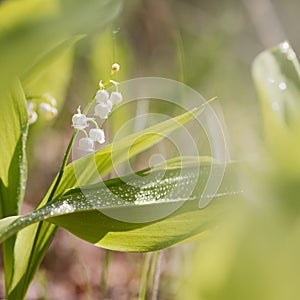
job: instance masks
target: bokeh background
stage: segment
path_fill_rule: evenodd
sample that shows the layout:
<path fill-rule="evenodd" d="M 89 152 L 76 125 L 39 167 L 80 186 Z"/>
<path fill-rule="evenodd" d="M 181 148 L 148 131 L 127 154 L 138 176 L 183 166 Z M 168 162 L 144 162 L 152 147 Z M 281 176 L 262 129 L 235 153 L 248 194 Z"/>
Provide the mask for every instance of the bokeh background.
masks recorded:
<path fill-rule="evenodd" d="M 58 101 L 59 114 L 55 120 L 48 122 L 41 120 L 30 128 L 28 147 L 29 174 L 26 197 L 22 209 L 24 213 L 32 210 L 47 190 L 59 169 L 62 158 L 72 133 L 70 122 L 72 115 L 80 104 L 84 106 L 92 97 L 96 90 L 99 80 L 108 76 L 111 64 L 117 61 L 122 67 L 117 77 L 118 81 L 139 77 L 156 76 L 174 79 L 183 82 L 197 91 L 207 99 L 217 96 L 224 115 L 232 159 L 247 159 L 259 156 L 260 143 L 263 135 L 260 106 L 251 76 L 251 63 L 258 53 L 285 40 L 289 40 L 296 53 L 300 53 L 299 26 L 300 3 L 296 0 L 251 0 L 200 1 L 196 0 L 132 0 L 125 1 L 121 10 L 104 27 L 90 26 L 87 36 L 80 40 L 58 60 L 33 84 L 27 87 L 28 94 L 51 93 Z M 90 299 L 137 299 L 143 254 L 111 253 L 106 295 L 101 294 L 101 282 L 103 275 L 103 268 L 108 252 L 81 241 L 64 230 L 59 230 L 28 293 L 28 299 Z M 222 296 L 209 290 L 214 281 L 206 279 L 212 277 L 222 278 L 221 271 L 244 249 L 231 249 L 227 238 L 225 243 L 219 241 L 208 251 L 212 253 L 219 247 L 227 245 L 225 253 L 234 253 L 230 259 L 218 257 L 217 263 L 205 267 L 213 274 L 200 274 L 190 269 L 191 259 L 196 266 L 204 261 L 198 255 L 205 241 L 191 243 L 163 251 L 159 299 L 183 299 L 258 299 L 255 292 L 247 297 L 238 290 L 250 288 L 233 276 L 231 285 Z M 49 1 L 29 1 L 34 9 L 25 10 L 21 1 L 0 1 L 0 24 L 1 34 L 14 27 L 23 28 L 26 36 L 26 25 L 57 13 L 63 5 L 71 7 L 76 5 L 77 1 L 53 1 L 54 5 Z M 109 127 L 112 133 L 135 112 L 131 110 L 121 112 L 110 120 Z M 198 281 L 194 279 L 191 288 L 184 288 L 192 273 L 200 280 L 206 277 L 205 296 L 201 292 L 188 295 L 189 289 L 198 289 Z M 292 293 L 291 297 L 276 298 L 278 294 L 271 297 L 269 293 L 264 294 L 265 287 L 258 287 L 263 280 L 252 283 L 262 299 L 296 299 Z M 94 1 L 85 1 L 86 10 L 83 14 L 93 12 Z M 15 5 L 14 13 L 5 14 L 5 6 Z M 0 297 L 4 297 L 3 276 L 1 271 Z M 270 278 L 266 286 L 271 289 L 272 279 L 267 272 L 264 278 Z M 229 240 L 234 241 L 239 234 L 235 232 Z M 97 17 L 91 16 L 91 22 L 97 22 Z M 89 15 L 78 15 L 88 20 Z M 250 283 L 254 273 L 249 273 Z M 26 55 L 19 49 L 19 56 Z M 243 262 L 238 265 L 243 270 Z M 82 33 L 87 32 L 83 26 Z M 81 33 L 80 27 L 76 30 Z"/>

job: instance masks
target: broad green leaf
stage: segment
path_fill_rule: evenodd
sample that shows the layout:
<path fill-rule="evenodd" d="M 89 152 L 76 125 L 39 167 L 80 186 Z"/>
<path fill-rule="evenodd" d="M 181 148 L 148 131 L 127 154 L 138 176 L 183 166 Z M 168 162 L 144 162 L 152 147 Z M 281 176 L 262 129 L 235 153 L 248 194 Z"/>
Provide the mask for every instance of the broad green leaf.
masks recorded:
<path fill-rule="evenodd" d="M 0 8 L 0 35 L 4 32 L 12 29 L 17 26 L 33 20 L 40 20 L 44 18 L 52 15 L 56 13 L 59 9 L 59 0 L 23 0 L 22 2 L 8 1 L 2 2 Z"/>
<path fill-rule="evenodd" d="M 153 251 L 165 248 L 183 241 L 193 236 L 213 229 L 219 217 L 226 212 L 237 199 L 235 195 L 242 192 L 237 180 L 237 164 L 231 162 L 227 165 L 225 175 L 218 191 L 214 196 L 214 200 L 204 209 L 199 209 L 199 202 L 210 175 L 211 168 L 219 168 L 223 172 L 224 165 L 213 162 L 199 163 L 199 159 L 181 167 L 172 166 L 162 169 L 146 170 L 135 174 L 80 188 L 73 189 L 63 196 L 30 214 L 20 218 L 7 228 L 2 234 L 2 238 L 30 224 L 44 220 L 65 228 L 82 239 L 99 246 L 120 251 Z"/>
<path fill-rule="evenodd" d="M 295 173 L 299 176 L 300 164 L 299 153 L 300 143 L 299 139 L 300 133 L 300 67 L 295 53 L 287 42 L 283 42 L 271 50 L 265 51 L 258 55 L 253 64 L 253 75 L 261 102 L 263 115 L 265 126 L 265 135 L 270 152 L 274 157 L 275 161 L 279 164 L 281 168 L 286 169 L 286 173 L 291 175 Z"/>
<path fill-rule="evenodd" d="M 26 163 L 25 146 L 28 126 L 27 122 L 28 116 L 26 100 L 20 82 L 17 81 L 8 92 L 0 94 L 0 141 L 1 139 L 0 148 L 1 157 L 0 164 L 0 218 L 18 214 L 20 204 L 23 198 L 26 183 L 27 167 Z M 13 255 L 14 237 L 4 244 L 3 251 L 4 255 L 5 275 L 9 282 L 13 269 Z"/>
<path fill-rule="evenodd" d="M 24 192 L 26 177 L 25 145 L 27 133 L 27 106 L 23 90 L 19 82 L 17 82 L 11 89 L 11 91 L 0 95 L 0 101 L 1 105 L 0 114 L 1 118 L 0 127 L 0 140 L 1 138 L 0 149 L 1 156 L 0 165 L 0 217 L 16 214 L 18 211 L 20 202 Z"/>

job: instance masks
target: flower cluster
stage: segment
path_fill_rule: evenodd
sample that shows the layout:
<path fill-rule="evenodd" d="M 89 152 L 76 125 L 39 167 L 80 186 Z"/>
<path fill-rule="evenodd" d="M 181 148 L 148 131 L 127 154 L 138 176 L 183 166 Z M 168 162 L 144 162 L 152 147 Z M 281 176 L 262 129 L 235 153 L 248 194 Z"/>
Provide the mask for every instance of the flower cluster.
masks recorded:
<path fill-rule="evenodd" d="M 85 137 L 80 139 L 78 148 L 81 150 L 90 152 L 94 152 L 95 146 L 95 142 L 102 144 L 105 142 L 105 135 L 103 130 L 99 128 L 97 123 L 93 118 L 89 118 L 84 114 L 81 113 L 80 107 L 79 107 L 76 114 L 73 115 L 72 120 L 72 125 L 75 129 L 80 130 L 85 133 Z M 93 123 L 96 126 L 87 133 L 86 129 L 89 125 L 89 122 Z"/>
<path fill-rule="evenodd" d="M 28 114 L 28 120 L 29 124 L 32 124 L 36 122 L 38 118 L 38 115 L 42 116 L 44 119 L 48 120 L 52 120 L 57 114 L 58 113 L 57 108 L 57 103 L 55 99 L 49 94 L 47 93 L 40 96 L 31 97 L 27 97 L 32 100 L 27 102 Z M 37 104 L 37 100 L 42 100 L 42 102 L 38 103 Z"/>
<path fill-rule="evenodd" d="M 95 116 L 96 116 L 102 119 L 107 119 L 110 112 L 111 112 L 113 105 L 116 105 L 122 102 L 122 95 L 119 91 L 112 92 L 110 96 L 109 95 L 109 94 L 105 89 L 100 89 L 96 94 L 95 98 L 96 100 L 97 105 L 95 107 Z"/>
<path fill-rule="evenodd" d="M 85 114 L 81 113 L 80 107 L 79 107 L 76 114 L 73 115 L 72 120 L 72 125 L 74 128 L 83 132 L 85 136 L 79 140 L 78 149 L 89 152 L 95 152 L 95 143 L 103 144 L 105 141 L 105 134 L 103 130 L 99 128 L 97 123 L 94 118 L 88 118 Z M 118 90 L 118 83 L 111 79 L 106 83 L 115 85 L 116 91 L 112 92 L 110 95 L 105 88 L 106 84 L 103 84 L 101 80 L 99 84 L 100 88 L 95 95 L 96 104 L 94 110 L 94 115 L 102 119 L 107 119 L 114 105 L 121 103 L 123 99 L 122 94 Z M 112 65 L 111 75 L 119 71 L 120 67 L 117 63 Z M 86 128 L 89 127 L 89 123 L 93 123 L 96 127 L 91 129 L 87 133 Z"/>

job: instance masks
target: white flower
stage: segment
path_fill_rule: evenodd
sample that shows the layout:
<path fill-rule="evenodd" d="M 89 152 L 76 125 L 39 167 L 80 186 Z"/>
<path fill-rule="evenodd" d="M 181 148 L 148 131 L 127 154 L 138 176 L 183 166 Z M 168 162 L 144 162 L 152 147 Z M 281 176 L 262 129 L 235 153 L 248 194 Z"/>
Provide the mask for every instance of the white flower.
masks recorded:
<path fill-rule="evenodd" d="M 38 117 L 37 113 L 34 110 L 34 105 L 30 100 L 28 103 L 27 101 L 28 115 L 28 120 L 29 124 L 32 124 L 36 122 Z"/>
<path fill-rule="evenodd" d="M 42 104 L 41 102 L 38 108 L 38 112 L 47 120 L 50 120 L 54 118 L 57 114 L 57 110 L 56 108 L 51 106 L 50 104 L 42 102 Z"/>
<path fill-rule="evenodd" d="M 94 128 L 89 131 L 89 135 L 92 140 L 96 142 L 99 142 L 101 144 L 105 142 L 105 135 L 103 130 L 98 128 Z"/>
<path fill-rule="evenodd" d="M 75 114 L 74 114 L 72 118 L 72 126 L 76 129 L 83 129 L 87 127 L 88 127 L 87 117 L 83 114 L 79 113 Z"/>
<path fill-rule="evenodd" d="M 109 95 L 107 91 L 105 90 L 101 90 L 97 91 L 95 98 L 96 98 L 96 102 L 98 103 L 102 103 L 106 104 L 109 99 Z"/>
<path fill-rule="evenodd" d="M 28 116 L 28 120 L 29 124 L 32 124 L 36 122 L 38 117 L 37 113 L 35 111 L 31 111 L 33 112 L 30 112 Z"/>
<path fill-rule="evenodd" d="M 101 118 L 102 119 L 107 119 L 109 113 L 111 112 L 112 108 L 112 103 L 109 99 L 107 102 L 108 103 L 100 103 L 95 106 L 95 116 L 97 116 Z"/>
<path fill-rule="evenodd" d="M 122 102 L 123 98 L 121 93 L 119 92 L 112 92 L 110 97 L 110 101 L 111 101 L 113 105 L 116 105 Z"/>
<path fill-rule="evenodd" d="M 79 140 L 79 144 L 78 149 L 81 150 L 90 152 L 94 152 L 94 141 L 90 138 L 84 137 L 86 138 L 82 138 Z"/>

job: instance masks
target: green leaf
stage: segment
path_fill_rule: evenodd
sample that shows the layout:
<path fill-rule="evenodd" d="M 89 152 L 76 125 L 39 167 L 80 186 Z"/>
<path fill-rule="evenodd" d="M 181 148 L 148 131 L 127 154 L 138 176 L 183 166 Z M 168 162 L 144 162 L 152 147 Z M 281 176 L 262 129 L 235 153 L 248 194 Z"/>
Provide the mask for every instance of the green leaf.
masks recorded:
<path fill-rule="evenodd" d="M 21 78 L 24 86 L 26 87 L 37 80 L 46 72 L 48 68 L 73 47 L 80 39 L 84 37 L 84 35 L 79 35 L 70 38 L 64 41 L 50 50 L 49 50 L 39 58 L 35 59 L 35 62 L 30 65 L 23 73 Z"/>
<path fill-rule="evenodd" d="M 0 95 L 0 101 L 1 105 L 0 114 L 0 140 L 1 138 L 0 149 L 1 156 L 0 165 L 0 217 L 7 216 L 18 213 L 19 206 L 22 199 L 26 182 L 26 168 L 25 145 L 27 133 L 27 106 L 23 90 L 19 82 L 17 82 L 12 88 L 10 92 Z"/>
<path fill-rule="evenodd" d="M 17 81 L 10 90 L 11 91 L 0 94 L 0 101 L 1 105 L 0 114 L 0 151 L 1 155 L 0 166 L 0 218 L 19 214 L 19 207 L 23 198 L 26 183 L 27 169 L 25 149 L 25 145 L 27 136 L 28 125 L 27 121 L 28 117 L 27 106 L 23 90 L 19 81 Z M 3 251 L 4 255 L 5 273 L 6 278 L 9 282 L 13 269 L 13 257 L 14 237 L 4 244 Z"/>
<path fill-rule="evenodd" d="M 7 217 L 0 219 L 0 232 L 4 231 L 9 226 L 20 217 L 18 216 L 9 216 L 11 217 Z"/>
<path fill-rule="evenodd" d="M 237 164 L 229 163 L 226 168 L 222 183 L 212 202 L 205 209 L 199 209 L 199 202 L 210 175 L 211 168 L 219 169 L 223 173 L 224 165 L 213 162 L 200 163 L 197 159 L 181 167 L 172 166 L 165 169 L 161 168 L 148 169 L 139 173 L 71 190 L 66 194 L 28 215 L 20 218 L 6 229 L 4 236 L 31 224 L 44 220 L 65 228 L 82 239 L 99 246 L 120 251 L 153 251 L 165 248 L 183 241 L 193 236 L 205 233 L 213 228 L 221 214 L 225 213 L 227 209 L 231 209 L 231 204 L 238 200 L 234 195 L 241 193 L 241 189 L 238 184 L 236 172 Z"/>
<path fill-rule="evenodd" d="M 67 39 L 38 57 L 23 73 L 21 77 L 22 83 L 26 92 L 29 96 L 40 95 L 48 92 L 58 100 L 59 107 L 63 105 L 63 100 L 65 96 L 72 70 L 74 51 L 74 46 L 79 40 L 83 38 L 83 35 L 79 35 Z"/>
<path fill-rule="evenodd" d="M 283 42 L 273 49 L 265 51 L 258 55 L 253 64 L 253 75 L 261 102 L 265 128 L 265 136 L 269 150 L 275 160 L 283 169 L 287 169 L 287 174 L 294 174 L 299 175 L 300 165 L 299 151 L 300 143 L 299 137 L 300 133 L 300 67 L 295 53 L 287 42 Z"/>

